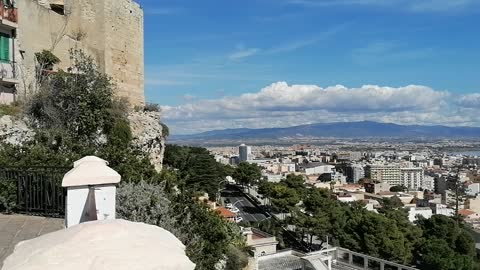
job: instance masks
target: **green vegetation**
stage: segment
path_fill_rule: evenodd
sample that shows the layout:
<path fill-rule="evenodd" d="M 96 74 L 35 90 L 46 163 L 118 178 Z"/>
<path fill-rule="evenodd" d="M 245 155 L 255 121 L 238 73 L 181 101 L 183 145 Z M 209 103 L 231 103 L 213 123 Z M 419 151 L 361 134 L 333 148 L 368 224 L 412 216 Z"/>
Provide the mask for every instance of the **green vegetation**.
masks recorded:
<path fill-rule="evenodd" d="M 478 265 L 474 260 L 476 254 L 474 241 L 468 231 L 457 224 L 455 220 L 442 216 L 434 216 L 429 219 L 422 219 L 418 221 L 418 226 L 424 231 L 424 242 L 417 253 L 420 269 L 461 269 L 465 270 L 470 269 L 478 269 Z"/>
<path fill-rule="evenodd" d="M 118 215 L 126 219 L 162 226 L 177 236 L 186 246 L 187 254 L 200 270 L 212 270 L 220 262 L 224 263 L 228 269 L 242 269 L 246 263 L 244 240 L 237 226 L 222 219 L 219 215 L 202 204 L 193 200 L 194 195 L 200 192 L 206 192 L 213 196 L 217 193 L 223 180 L 227 174 L 231 174 L 232 169 L 216 162 L 206 149 L 171 146 L 167 146 L 165 162 L 166 168 L 161 173 L 157 173 L 146 155 L 134 146 L 124 101 L 115 99 L 113 94 L 115 86 L 109 77 L 99 72 L 92 59 L 80 51 L 72 51 L 71 59 L 75 73 L 59 72 L 45 75 L 40 81 L 39 90 L 25 106 L 23 113 L 29 117 L 31 125 L 36 134 L 32 141 L 27 142 L 20 146 L 5 144 L 0 145 L 0 166 L 5 167 L 19 166 L 32 167 L 37 166 L 70 167 L 75 160 L 87 155 L 95 155 L 109 161 L 109 165 L 122 175 L 122 183 L 118 190 Z M 0 211 L 9 211 L 14 208 L 16 184 L 2 181 L 0 188 Z M 49 56 L 43 52 L 36 59 Z M 169 131 L 165 125 L 164 130 Z"/>
<path fill-rule="evenodd" d="M 407 190 L 408 189 L 404 186 L 400 186 L 402 185 L 398 186 L 394 186 L 390 188 L 390 191 L 393 192 L 406 192 Z"/>
<path fill-rule="evenodd" d="M 316 237 L 324 243 L 328 240 L 332 244 L 344 247 L 348 249 L 402 264 L 411 265 L 416 265 L 422 269 L 452 270 L 457 269 L 476 269 L 474 241 L 466 229 L 456 223 L 454 219 L 443 216 L 434 216 L 428 220 L 421 219 L 416 226 L 409 222 L 406 210 L 402 208 L 400 200 L 396 197 L 385 199 L 381 202 L 382 208 L 379 213 L 366 210 L 363 204 L 358 202 L 348 204 L 337 201 L 330 196 L 330 191 L 326 189 L 308 188 L 298 176 L 291 175 L 285 180 L 277 184 L 264 182 L 260 184 L 259 192 L 270 199 L 272 206 L 292 214 L 283 223 L 275 224 L 269 221 L 259 226 L 268 232 L 277 235 L 281 240 L 282 247 L 296 247 L 308 250 L 322 248 L 313 244 L 312 238 Z M 295 237 L 300 244 L 287 242 L 284 231 L 279 229 L 287 224 L 295 225 Z"/>
<path fill-rule="evenodd" d="M 166 147 L 164 159 L 164 165 L 169 168 L 174 169 L 178 172 L 178 176 L 179 180 L 178 187 L 182 192 L 199 192 L 208 193 L 211 198 L 215 198 L 219 189 L 221 188 L 222 183 L 226 176 L 230 175 L 232 171 L 232 167 L 223 165 L 217 162 L 207 149 L 198 147 L 193 147 L 173 145 L 167 145 Z"/>
<path fill-rule="evenodd" d="M 152 103 L 146 103 L 143 109 L 143 111 L 148 112 L 157 112 L 161 111 L 160 106 L 158 104 Z"/>
<path fill-rule="evenodd" d="M 125 102 L 114 98 L 113 94 L 115 86 L 109 77 L 98 71 L 92 58 L 86 55 L 81 51 L 71 51 L 72 66 L 76 73 L 59 72 L 46 76 L 42 80 L 38 91 L 25 106 L 23 113 L 30 118 L 31 126 L 36 134 L 33 140 L 20 146 L 3 145 L 0 150 L 0 166 L 47 166 L 66 167 L 71 166 L 73 161 L 87 155 L 96 155 L 109 161 L 111 166 L 119 172 L 125 181 L 156 181 L 156 173 L 145 154 L 140 152 L 131 143 L 132 136 L 126 114 Z"/>
<path fill-rule="evenodd" d="M 243 185 L 243 186 L 248 185 L 256 184 L 261 177 L 261 171 L 260 167 L 256 164 L 252 164 L 245 162 L 241 162 L 233 172 L 233 173 L 232 177 L 239 183 Z"/>
<path fill-rule="evenodd" d="M 118 216 L 125 219 L 159 226 L 170 231 L 186 245 L 186 251 L 191 260 L 197 264 L 196 269 L 212 269 L 221 260 L 225 260 L 228 269 L 237 270 L 241 269 L 247 264 L 245 252 L 244 241 L 237 226 L 224 220 L 218 215 L 201 203 L 195 203 L 189 196 L 175 195 L 165 190 L 164 185 L 141 183 L 136 184 L 130 183 L 124 183 L 119 187 L 117 197 L 117 212 Z"/>
<path fill-rule="evenodd" d="M 345 204 L 332 199 L 330 190 L 307 187 L 302 176 L 290 175 L 278 184 L 261 181 L 260 167 L 242 162 L 236 169 L 220 164 L 204 148 L 167 145 L 164 161 L 166 169 L 160 173 L 156 172 L 145 154 L 132 145 L 132 136 L 123 101 L 114 99 L 113 92 L 115 86 L 108 77 L 98 71 L 91 58 L 78 51 L 72 51 L 73 73 L 61 72 L 50 74 L 41 81 L 39 90 L 25 106 L 25 111 L 20 112 L 29 116 L 36 134 L 33 140 L 20 146 L 4 144 L 0 148 L 0 166 L 71 166 L 72 162 L 86 155 L 96 155 L 109 161 L 111 166 L 122 175 L 122 184 L 118 191 L 118 213 L 120 217 L 164 227 L 177 236 L 187 246 L 187 254 L 200 270 L 214 269 L 222 261 L 228 270 L 242 269 L 246 263 L 244 240 L 235 224 L 227 222 L 201 202 L 196 202 L 193 198 L 200 193 L 207 193 L 214 199 L 228 174 L 244 185 L 259 183 L 259 192 L 269 199 L 273 208 L 281 212 L 290 214 L 283 224 L 270 220 L 259 224 L 260 229 L 276 235 L 282 247 L 298 247 L 308 250 L 315 249 L 313 237 L 341 246 L 352 250 L 404 264 L 416 265 L 422 269 L 452 270 L 457 269 L 476 269 L 474 242 L 459 218 L 455 220 L 442 216 L 435 216 L 428 220 L 419 219 L 417 226 L 410 223 L 397 197 L 383 200 L 381 213 L 368 212 L 361 203 Z M 0 188 L 0 209 L 9 211 L 14 208 L 14 184 L 2 181 Z M 457 192 L 457 202 L 461 201 L 463 193 L 455 181 L 451 181 Z M 290 233 L 283 228 L 287 224 L 295 225 L 295 231 Z M 42 51 L 48 63 L 55 63 L 54 59 Z"/>
<path fill-rule="evenodd" d="M 23 108 L 22 107 L 21 103 L 17 102 L 15 102 L 13 103 L 8 105 L 4 104 L 0 104 L 0 117 L 5 115 L 9 115 L 14 116 L 19 115 L 22 111 Z"/>
<path fill-rule="evenodd" d="M 50 69 L 54 66 L 53 65 L 60 63 L 60 59 L 51 52 L 52 51 L 46 50 L 41 51 L 43 52 L 39 52 L 35 53 L 35 59 L 42 69 Z"/>

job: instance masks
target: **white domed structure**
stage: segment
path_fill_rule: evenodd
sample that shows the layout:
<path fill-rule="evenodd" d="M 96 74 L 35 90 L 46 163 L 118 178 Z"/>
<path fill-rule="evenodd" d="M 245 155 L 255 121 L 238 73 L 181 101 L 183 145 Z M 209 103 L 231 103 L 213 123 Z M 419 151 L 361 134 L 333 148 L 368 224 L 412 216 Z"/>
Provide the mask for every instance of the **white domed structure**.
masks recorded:
<path fill-rule="evenodd" d="M 66 270 L 137 270 L 192 270 L 196 267 L 185 254 L 185 246 L 172 234 L 162 228 L 156 226 L 116 219 L 83 223 L 66 229 L 41 236 L 37 238 L 19 243 L 15 248 L 14 253 L 5 260 L 2 270 Z"/>

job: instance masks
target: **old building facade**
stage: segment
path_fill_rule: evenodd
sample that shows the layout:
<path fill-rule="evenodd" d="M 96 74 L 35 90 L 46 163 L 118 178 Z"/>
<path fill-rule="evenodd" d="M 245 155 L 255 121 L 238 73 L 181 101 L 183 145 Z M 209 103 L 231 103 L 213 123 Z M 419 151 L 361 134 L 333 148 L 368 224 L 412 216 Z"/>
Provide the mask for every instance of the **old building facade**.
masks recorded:
<path fill-rule="evenodd" d="M 0 38 L 8 35 L 10 44 L 9 49 L 10 59 L 5 59 L 2 64 L 9 62 L 12 71 L 5 70 L 1 86 L 0 102 L 7 103 L 27 97 L 36 91 L 36 80 L 37 66 L 34 53 L 49 50 L 62 61 L 55 67 L 66 70 L 71 66 L 69 49 L 81 49 L 95 59 L 101 71 L 112 77 L 117 86 L 116 95 L 127 99 L 132 106 L 144 104 L 144 37 L 143 11 L 139 4 L 131 0 L 16 0 L 0 0 L 9 4 L 1 7 L 10 7 L 8 12 L 3 12 L 2 21 L 0 29 Z M 0 50 L 0 61 L 3 56 L 8 52 Z"/>

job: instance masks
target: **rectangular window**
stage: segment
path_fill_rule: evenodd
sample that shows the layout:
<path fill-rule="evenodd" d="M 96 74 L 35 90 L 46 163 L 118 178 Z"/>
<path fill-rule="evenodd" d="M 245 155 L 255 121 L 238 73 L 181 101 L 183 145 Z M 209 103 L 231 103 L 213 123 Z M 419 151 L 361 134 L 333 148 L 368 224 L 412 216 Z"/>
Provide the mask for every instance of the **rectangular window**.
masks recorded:
<path fill-rule="evenodd" d="M 10 36 L 4 33 L 0 33 L 0 61 L 3 62 L 10 62 Z"/>

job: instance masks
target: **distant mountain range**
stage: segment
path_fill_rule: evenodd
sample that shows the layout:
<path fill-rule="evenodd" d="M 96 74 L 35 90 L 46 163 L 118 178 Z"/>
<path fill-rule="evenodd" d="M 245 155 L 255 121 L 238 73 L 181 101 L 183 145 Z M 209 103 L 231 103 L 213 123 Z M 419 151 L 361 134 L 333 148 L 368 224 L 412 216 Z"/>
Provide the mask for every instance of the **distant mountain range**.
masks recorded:
<path fill-rule="evenodd" d="M 334 137 L 343 138 L 444 138 L 480 138 L 480 127 L 459 127 L 415 125 L 401 125 L 389 123 L 383 123 L 368 121 L 360 122 L 345 122 L 323 123 L 312 124 L 281 128 L 273 128 L 251 129 L 243 128 L 235 129 L 215 130 L 189 135 L 173 135 L 168 139 L 174 141 L 201 141 L 224 140 L 264 140 L 309 138 L 330 138 Z"/>

